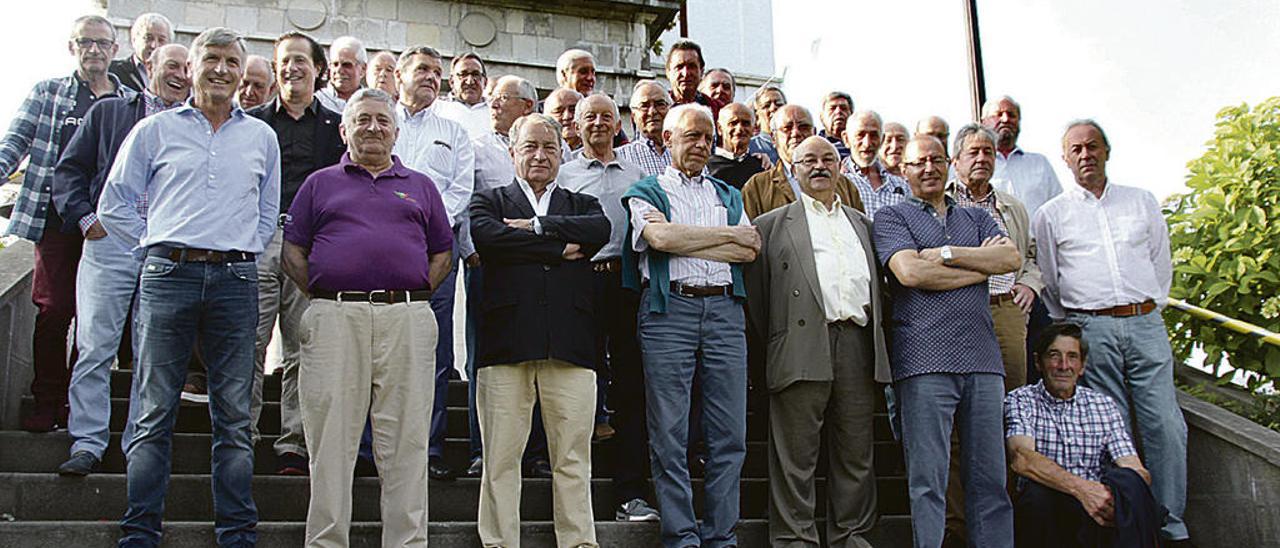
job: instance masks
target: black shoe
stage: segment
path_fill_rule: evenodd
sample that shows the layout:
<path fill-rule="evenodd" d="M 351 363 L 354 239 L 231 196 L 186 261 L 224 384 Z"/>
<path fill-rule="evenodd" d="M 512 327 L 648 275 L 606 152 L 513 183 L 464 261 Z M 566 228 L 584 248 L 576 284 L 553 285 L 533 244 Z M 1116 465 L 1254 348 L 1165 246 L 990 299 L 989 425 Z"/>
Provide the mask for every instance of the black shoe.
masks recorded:
<path fill-rule="evenodd" d="M 95 471 L 100 460 L 87 451 L 82 450 L 76 452 L 66 461 L 59 466 L 58 470 L 58 474 L 62 476 L 70 476 L 81 477 L 86 476 Z"/>
<path fill-rule="evenodd" d="M 295 453 L 287 452 L 277 457 L 277 475 L 300 476 L 305 476 L 309 475 L 309 463 L 307 458 Z"/>
<path fill-rule="evenodd" d="M 56 408 L 45 406 L 37 405 L 22 418 L 21 423 L 21 429 L 28 432 L 37 433 L 44 433 L 54 431 L 57 427 L 58 418 Z"/>
<path fill-rule="evenodd" d="M 440 481 L 451 481 L 455 479 L 453 471 L 446 466 L 441 458 L 429 458 L 428 471 L 430 479 Z"/>
<path fill-rule="evenodd" d="M 523 477 L 528 478 L 551 478 L 553 475 L 553 470 L 548 460 L 539 458 L 525 463 L 523 473 Z"/>
<path fill-rule="evenodd" d="M 483 459 L 478 457 L 471 460 L 471 462 L 465 473 L 465 477 L 476 478 L 480 478 L 483 474 Z"/>

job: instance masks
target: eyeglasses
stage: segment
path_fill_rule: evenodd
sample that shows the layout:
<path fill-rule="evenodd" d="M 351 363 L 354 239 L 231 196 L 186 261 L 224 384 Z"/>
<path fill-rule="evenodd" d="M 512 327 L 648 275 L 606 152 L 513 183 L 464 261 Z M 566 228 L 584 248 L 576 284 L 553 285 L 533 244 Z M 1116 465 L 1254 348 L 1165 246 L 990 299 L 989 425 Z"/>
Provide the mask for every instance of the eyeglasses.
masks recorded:
<path fill-rule="evenodd" d="M 903 162 L 903 164 L 914 169 L 919 169 L 924 167 L 928 164 L 931 163 L 936 166 L 946 166 L 948 159 L 944 156 L 931 156 L 912 162 Z"/>
<path fill-rule="evenodd" d="M 460 80 L 472 79 L 477 80 L 482 79 L 485 77 L 484 73 L 477 71 L 462 71 L 453 74 Z"/>
<path fill-rule="evenodd" d="M 75 42 L 80 49 L 87 50 L 92 49 L 93 46 L 97 46 L 100 50 L 105 51 L 115 44 L 114 40 L 110 39 L 77 38 Z"/>
<path fill-rule="evenodd" d="M 815 167 L 821 164 L 831 166 L 838 165 L 840 161 L 839 158 L 834 158 L 830 157 L 824 158 L 818 158 L 806 157 L 806 158 L 795 160 L 794 163 L 809 168 Z"/>
<path fill-rule="evenodd" d="M 641 110 L 649 110 L 669 108 L 670 102 L 658 100 L 660 101 L 648 101 L 633 105 L 632 109 Z"/>
<path fill-rule="evenodd" d="M 501 94 L 490 97 L 489 104 L 494 105 L 504 103 L 514 100 L 524 100 L 524 98 L 516 95 Z"/>

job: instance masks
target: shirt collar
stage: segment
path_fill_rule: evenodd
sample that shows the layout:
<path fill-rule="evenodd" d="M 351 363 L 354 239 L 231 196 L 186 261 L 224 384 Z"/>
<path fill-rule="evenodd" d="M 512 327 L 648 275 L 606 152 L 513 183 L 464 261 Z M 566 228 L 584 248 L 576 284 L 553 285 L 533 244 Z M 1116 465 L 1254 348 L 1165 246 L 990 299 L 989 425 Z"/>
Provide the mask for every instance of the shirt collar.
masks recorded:
<path fill-rule="evenodd" d="M 182 113 L 195 113 L 203 118 L 204 114 L 200 109 L 194 106 L 194 97 L 190 97 L 179 106 L 173 109 L 177 112 Z M 240 106 L 237 101 L 233 101 L 230 114 L 228 120 L 245 117 L 245 112 Z"/>
<path fill-rule="evenodd" d="M 1016 144 L 1015 146 L 1008 155 L 1002 155 L 997 150 L 997 156 L 1006 159 L 1010 158 L 1016 155 L 1021 155 L 1025 154 L 1023 150 L 1018 146 Z"/>
<path fill-rule="evenodd" d="M 745 153 L 741 155 L 734 155 L 733 153 L 722 147 L 716 147 L 715 154 L 724 158 L 734 161 L 739 161 L 748 156 L 749 152 Z"/>
<path fill-rule="evenodd" d="M 284 103 L 281 97 L 277 93 L 277 96 L 271 100 L 273 105 L 271 112 L 275 115 L 282 113 L 288 114 Z M 304 109 L 306 113 L 315 114 L 317 113 L 319 106 L 319 100 L 314 95 L 313 98 L 309 105 Z"/>
<path fill-rule="evenodd" d="M 970 202 L 980 204 L 989 202 L 993 205 L 999 205 L 995 187 L 989 183 L 989 192 L 983 199 L 978 200 L 973 197 L 968 187 L 958 179 L 952 179 L 947 184 L 947 190 L 949 194 L 954 193 Z"/>
<path fill-rule="evenodd" d="M 375 179 L 386 177 L 408 178 L 410 170 L 403 166 L 398 156 L 393 154 L 391 157 L 392 161 L 392 166 L 387 170 L 379 174 Z M 346 173 L 358 173 L 371 174 L 367 169 L 351 160 L 350 153 L 346 152 L 342 156 L 338 164 Z"/>
<path fill-rule="evenodd" d="M 909 202 L 914 204 L 921 209 L 927 211 L 932 209 L 932 204 L 912 194 L 907 200 Z M 955 205 L 955 201 L 951 196 L 944 194 L 944 201 L 949 210 Z"/>
<path fill-rule="evenodd" d="M 434 116 L 436 106 L 440 103 L 439 98 L 428 106 L 415 114 L 411 114 L 407 106 L 401 102 L 397 102 L 396 108 L 402 119 L 409 120 L 424 120 Z"/>
<path fill-rule="evenodd" d="M 836 192 L 832 207 L 828 210 L 827 206 L 815 198 L 801 191 L 801 199 L 806 209 L 813 213 L 821 215 L 832 216 L 841 211 L 842 203 L 840 196 Z"/>
<path fill-rule="evenodd" d="M 673 166 L 667 166 L 663 174 L 676 179 L 681 183 L 685 185 L 701 185 L 706 179 L 700 174 L 693 177 L 689 177 Z"/>
<path fill-rule="evenodd" d="M 1032 391 L 1043 401 L 1052 405 L 1060 405 L 1074 403 L 1076 398 L 1080 393 L 1080 388 L 1078 385 L 1072 397 L 1067 399 L 1061 399 L 1048 392 L 1044 385 L 1043 379 L 1035 384 Z"/>
<path fill-rule="evenodd" d="M 526 195 L 535 199 L 540 199 L 535 196 L 530 184 L 524 179 L 519 176 L 515 177 L 517 183 Z M 551 193 L 555 191 L 558 187 L 557 182 L 554 180 L 546 186 L 543 196 L 543 198 L 549 197 Z"/>
<path fill-rule="evenodd" d="M 153 93 L 149 90 L 144 90 L 141 95 L 146 103 L 158 111 L 167 110 L 182 105 L 184 101 L 179 101 L 172 103 L 167 103 L 161 98 Z"/>
<path fill-rule="evenodd" d="M 1108 196 L 1112 187 L 1110 180 L 1108 179 L 1105 184 L 1103 192 L 1101 197 L 1095 197 L 1094 194 L 1082 186 L 1078 183 L 1070 185 L 1070 189 L 1068 192 L 1072 193 L 1079 199 L 1092 202 L 1103 202 Z"/>

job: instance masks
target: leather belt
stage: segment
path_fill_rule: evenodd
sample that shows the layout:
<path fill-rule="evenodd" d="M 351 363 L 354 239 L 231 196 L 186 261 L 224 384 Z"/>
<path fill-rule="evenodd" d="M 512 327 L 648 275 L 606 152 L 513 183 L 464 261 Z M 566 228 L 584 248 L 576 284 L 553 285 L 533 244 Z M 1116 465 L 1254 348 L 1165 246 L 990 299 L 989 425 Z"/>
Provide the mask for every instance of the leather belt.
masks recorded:
<path fill-rule="evenodd" d="M 245 262 L 251 262 L 255 260 L 255 254 L 239 251 L 220 251 L 192 248 L 176 248 L 165 246 L 153 246 L 147 249 L 147 255 L 164 257 L 175 262 L 222 263 Z"/>
<path fill-rule="evenodd" d="M 731 295 L 732 293 L 732 285 L 712 286 L 702 286 L 688 285 L 677 282 L 670 282 L 670 292 L 677 295 L 694 298 Z"/>
<path fill-rule="evenodd" d="M 393 304 L 413 302 L 425 302 L 429 300 L 432 292 L 428 290 L 390 290 L 360 291 L 343 291 L 337 292 L 317 290 L 311 292 L 311 298 L 317 299 L 332 300 L 340 302 L 364 302 L 382 304 Z"/>
<path fill-rule="evenodd" d="M 1128 317 L 1144 315 L 1149 313 L 1156 309 L 1156 305 L 1153 300 L 1149 299 L 1140 303 L 1121 305 L 1109 308 L 1093 310 L 1069 309 L 1067 311 L 1078 313 L 1097 316 Z"/>
<path fill-rule="evenodd" d="M 1014 292 L 1007 292 L 1000 294 L 994 295 L 990 295 L 989 300 L 989 305 L 994 306 L 1000 304 L 1007 301 L 1012 301 L 1014 297 Z"/>
<path fill-rule="evenodd" d="M 597 273 L 616 273 L 621 272 L 621 260 L 615 258 L 591 263 L 592 270 Z"/>

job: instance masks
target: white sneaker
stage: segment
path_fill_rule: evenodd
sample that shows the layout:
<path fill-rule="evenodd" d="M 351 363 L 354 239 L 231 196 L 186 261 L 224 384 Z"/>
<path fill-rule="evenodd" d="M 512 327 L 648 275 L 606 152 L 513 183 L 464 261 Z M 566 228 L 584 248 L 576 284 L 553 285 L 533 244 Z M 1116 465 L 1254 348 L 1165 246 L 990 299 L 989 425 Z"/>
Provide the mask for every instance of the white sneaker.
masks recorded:
<path fill-rule="evenodd" d="M 647 502 L 640 498 L 635 498 L 621 505 L 616 513 L 615 517 L 617 521 L 636 522 L 659 521 L 661 516 L 657 510 L 649 506 Z"/>

